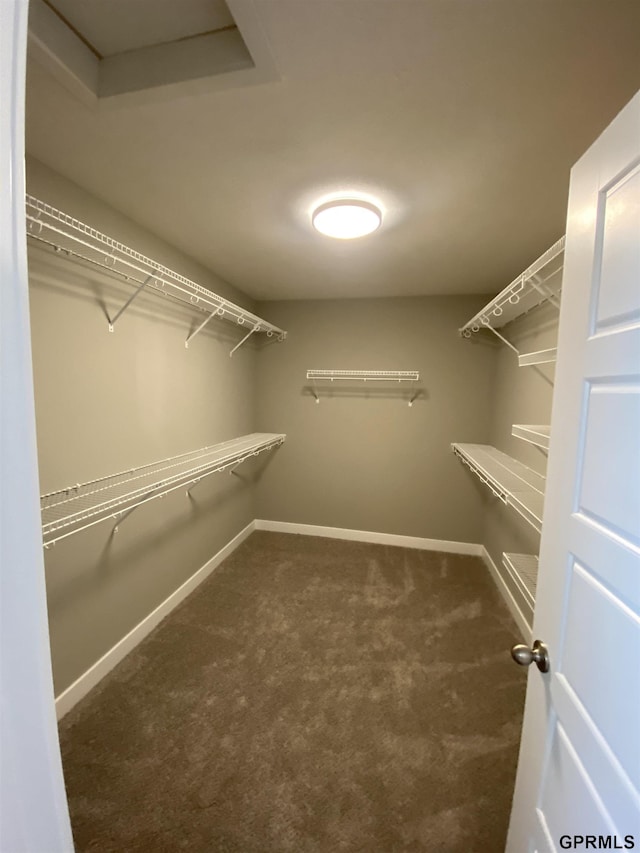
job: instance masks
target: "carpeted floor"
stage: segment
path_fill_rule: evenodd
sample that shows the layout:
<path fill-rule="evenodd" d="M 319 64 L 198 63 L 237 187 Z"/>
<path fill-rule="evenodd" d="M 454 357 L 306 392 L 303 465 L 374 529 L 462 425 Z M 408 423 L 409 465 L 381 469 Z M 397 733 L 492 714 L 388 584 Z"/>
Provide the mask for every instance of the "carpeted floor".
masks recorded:
<path fill-rule="evenodd" d="M 61 722 L 61 746 L 77 851 L 228 853 L 501 853 L 504 849 L 517 757 L 526 673 L 511 662 L 508 650 L 518 634 L 480 558 L 257 531 Z"/>

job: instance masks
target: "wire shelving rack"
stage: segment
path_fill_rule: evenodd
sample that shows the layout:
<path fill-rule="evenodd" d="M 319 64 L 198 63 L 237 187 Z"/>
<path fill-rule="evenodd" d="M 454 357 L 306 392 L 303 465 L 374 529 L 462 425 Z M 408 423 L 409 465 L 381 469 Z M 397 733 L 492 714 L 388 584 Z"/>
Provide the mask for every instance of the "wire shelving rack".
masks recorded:
<path fill-rule="evenodd" d="M 498 330 L 543 303 L 547 302 L 559 309 L 564 259 L 565 238 L 564 235 L 465 324 L 459 330 L 460 335 L 466 338 L 470 338 L 482 329 L 487 329 L 514 351 L 519 358 L 519 366 L 526 366 L 555 360 L 555 349 L 552 358 L 546 358 L 542 361 L 531 360 L 536 354 L 521 354 L 515 345 Z"/>
<path fill-rule="evenodd" d="M 510 506 L 524 518 L 536 531 L 541 532 L 544 501 L 545 478 L 530 468 L 492 446 L 477 444 L 463 444 L 453 443 L 452 450 L 471 471 L 506 505 Z"/>
<path fill-rule="evenodd" d="M 136 289 L 109 321 L 109 331 L 113 332 L 117 321 L 143 291 L 168 296 L 208 315 L 190 334 L 184 342 L 187 349 L 190 342 L 214 318 L 224 319 L 245 328 L 247 333 L 231 351 L 230 356 L 253 334 L 263 333 L 280 341 L 286 340 L 286 332 L 274 325 L 152 259 L 140 253 L 31 195 L 26 195 L 27 236 L 54 249 L 58 253 L 91 264 L 128 282 Z"/>
<path fill-rule="evenodd" d="M 536 588 L 539 561 L 537 556 L 525 554 L 503 553 L 502 561 L 505 568 L 512 579 L 517 589 L 530 609 L 532 610 L 535 604 Z"/>
<path fill-rule="evenodd" d="M 316 403 L 321 402 L 315 383 L 319 381 L 326 381 L 330 382 L 351 380 L 365 382 L 385 382 L 412 383 L 414 392 L 407 404 L 411 407 L 417 395 L 415 387 L 420 378 L 419 371 L 371 370 L 323 369 L 308 369 L 305 377 L 312 382 L 312 390 Z"/>
<path fill-rule="evenodd" d="M 287 437 L 283 434 L 254 433 L 171 457 L 149 464 L 41 495 L 43 544 L 47 547 L 62 539 L 108 519 L 119 520 L 138 506 L 151 500 L 162 497 L 175 489 L 193 486 L 206 476 L 228 469 L 233 469 L 249 458 L 281 445 Z"/>

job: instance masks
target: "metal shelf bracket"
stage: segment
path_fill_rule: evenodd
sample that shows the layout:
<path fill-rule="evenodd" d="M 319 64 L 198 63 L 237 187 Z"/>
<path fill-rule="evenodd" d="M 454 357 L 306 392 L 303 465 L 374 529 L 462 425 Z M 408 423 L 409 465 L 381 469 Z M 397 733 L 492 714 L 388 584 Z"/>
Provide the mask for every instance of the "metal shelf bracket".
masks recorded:
<path fill-rule="evenodd" d="M 249 338 L 252 335 L 256 332 L 260 330 L 260 324 L 258 323 L 245 335 L 239 343 L 235 345 L 231 351 L 230 350 L 229 356 L 232 357 L 235 351 L 241 347 Z"/>
<path fill-rule="evenodd" d="M 109 332 L 113 333 L 114 331 L 115 324 L 120 317 L 149 283 L 150 285 L 155 277 L 151 274 L 144 279 L 137 287 L 134 292 L 118 311 L 114 317 L 110 319 L 108 327 Z"/>
<path fill-rule="evenodd" d="M 189 335 L 185 341 L 185 348 L 188 349 L 189 347 L 189 343 L 199 332 L 203 330 L 208 323 L 217 315 L 222 315 L 224 312 L 222 308 L 218 307 L 219 308 L 214 309 L 210 315 L 206 317 L 204 321 Z"/>

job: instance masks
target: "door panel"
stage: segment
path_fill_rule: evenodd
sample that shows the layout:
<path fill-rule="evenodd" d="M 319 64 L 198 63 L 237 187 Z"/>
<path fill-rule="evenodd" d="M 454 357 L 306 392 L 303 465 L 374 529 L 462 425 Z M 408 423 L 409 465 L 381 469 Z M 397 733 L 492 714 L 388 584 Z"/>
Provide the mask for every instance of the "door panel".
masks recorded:
<path fill-rule="evenodd" d="M 580 756 L 581 764 L 586 774 L 595 782 L 607 801 L 607 809 L 616 826 L 621 827 L 628 826 L 629 815 L 639 814 L 640 802 L 637 791 L 601 733 L 586 712 L 579 699 L 563 676 L 559 675 L 554 680 L 551 687 L 551 704 L 565 731 L 570 731 L 574 749 Z M 572 791 L 565 791 L 563 797 L 572 796 Z M 615 796 L 608 796 L 613 791 Z"/>
<path fill-rule="evenodd" d="M 590 384 L 588 396 L 584 456 L 579 502 L 580 510 L 626 539 L 637 542 L 634 530 L 640 517 L 640 432 L 640 385 L 633 382 L 615 382 L 604 384 Z M 610 446 L 610 452 L 602 454 L 602 448 Z"/>
<path fill-rule="evenodd" d="M 640 317 L 640 311 L 634 291 L 640 281 L 640 167 L 635 167 L 603 195 L 600 220 L 601 226 L 602 256 L 596 326 L 596 331 L 612 325 L 631 321 Z"/>
<path fill-rule="evenodd" d="M 545 820 L 550 837 L 558 843 L 562 835 L 604 835 L 615 834 L 615 828 L 578 756 L 561 723 L 556 722 L 548 765 L 542 790 L 539 809 Z M 569 788 L 572 792 L 571 802 L 566 803 L 561 793 Z"/>
<path fill-rule="evenodd" d="M 568 527 L 570 547 L 578 560 L 584 562 L 589 560 L 592 574 L 602 580 L 620 599 L 637 612 L 640 608 L 640 577 L 638 571 L 638 551 L 622 538 L 611 534 L 604 536 L 602 528 L 591 519 L 578 513 L 571 517 Z"/>
<path fill-rule="evenodd" d="M 635 785 L 640 787 L 640 739 L 627 736 L 637 725 L 640 702 L 640 670 L 635 655 L 640 647 L 640 619 L 592 576 L 586 568 L 576 563 L 573 567 L 569 594 L 564 648 L 560 649 L 560 670 L 582 704 L 582 713 L 587 713 Z M 611 664 L 626 652 L 633 654 L 628 666 L 620 667 Z M 594 642 L 593 632 L 596 625 L 609 626 Z M 611 695 L 621 696 L 623 701 L 615 705 L 610 700 Z"/>
<path fill-rule="evenodd" d="M 540 810 L 536 810 L 536 821 L 534 829 L 534 833 L 535 837 L 529 848 L 529 853 L 553 853 L 554 847 L 544 816 Z"/>

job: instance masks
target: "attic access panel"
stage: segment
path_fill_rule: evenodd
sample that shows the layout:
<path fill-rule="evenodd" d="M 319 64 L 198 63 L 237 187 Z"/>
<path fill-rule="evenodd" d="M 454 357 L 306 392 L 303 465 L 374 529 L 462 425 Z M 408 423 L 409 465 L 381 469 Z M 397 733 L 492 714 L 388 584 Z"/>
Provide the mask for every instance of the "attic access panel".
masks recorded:
<path fill-rule="evenodd" d="M 29 49 L 33 57 L 43 64 L 68 88 L 86 102 L 160 91 L 163 97 L 193 94 L 195 84 L 205 85 L 208 91 L 233 85 L 248 85 L 274 78 L 275 70 L 255 13 L 238 0 L 77 0 L 31 0 L 29 19 Z"/>
<path fill-rule="evenodd" d="M 111 0 L 46 0 L 47 5 L 89 46 L 99 59 L 146 47 L 155 46 L 210 33 L 231 27 L 237 28 L 225 0 L 138 0 L 123 2 Z"/>

